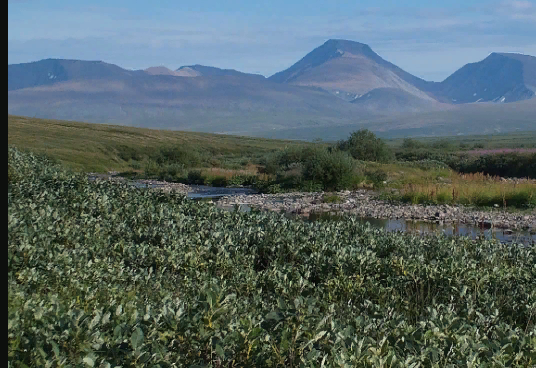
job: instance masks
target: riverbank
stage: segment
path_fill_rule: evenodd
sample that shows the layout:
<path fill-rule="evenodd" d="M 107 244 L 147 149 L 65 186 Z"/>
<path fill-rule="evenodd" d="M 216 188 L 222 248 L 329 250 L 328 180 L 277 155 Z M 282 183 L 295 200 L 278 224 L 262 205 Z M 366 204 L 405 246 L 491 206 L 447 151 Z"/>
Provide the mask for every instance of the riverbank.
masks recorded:
<path fill-rule="evenodd" d="M 269 211 L 304 216 L 308 216 L 313 213 L 332 213 L 354 215 L 361 217 L 384 219 L 399 219 L 420 221 L 434 223 L 459 223 L 486 228 L 496 228 L 508 230 L 527 230 L 532 233 L 536 233 L 536 208 L 528 212 L 505 211 L 501 208 L 484 209 L 459 205 L 414 205 L 394 201 L 377 199 L 378 193 L 370 190 L 342 191 L 333 193 L 315 192 L 297 192 L 277 194 L 258 194 L 247 188 L 225 188 L 190 185 L 153 180 L 137 180 L 130 182 L 137 186 L 162 190 L 166 192 L 173 191 L 194 198 L 212 198 L 217 201 L 217 205 L 221 207 L 244 205 L 263 211 Z M 119 177 L 114 171 L 107 174 L 88 174 L 90 179 L 98 178 L 124 182 L 128 182 L 126 178 Z"/>
<path fill-rule="evenodd" d="M 247 205 L 258 209 L 295 214 L 306 216 L 312 213 L 323 213 L 327 212 L 383 219 L 402 219 L 441 223 L 449 223 L 456 222 L 489 228 L 493 227 L 504 229 L 525 229 L 536 232 L 536 210 L 527 213 L 523 212 L 507 212 L 501 209 L 486 210 L 458 205 L 414 205 L 376 199 L 376 193 L 365 190 L 345 191 L 334 193 L 312 193 L 256 194 L 221 197 L 217 204 L 221 206 Z"/>

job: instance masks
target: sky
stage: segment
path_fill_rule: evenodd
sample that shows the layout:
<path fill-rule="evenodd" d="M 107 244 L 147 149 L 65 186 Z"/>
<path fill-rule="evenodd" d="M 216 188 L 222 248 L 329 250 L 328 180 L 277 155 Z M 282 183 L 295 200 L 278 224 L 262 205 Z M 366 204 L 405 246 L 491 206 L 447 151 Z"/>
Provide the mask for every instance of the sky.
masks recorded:
<path fill-rule="evenodd" d="M 232 69 L 269 76 L 287 68 L 330 38 L 348 39 L 368 44 L 379 55 L 409 72 L 427 80 L 440 81 L 465 64 L 482 60 L 492 52 L 518 52 L 536 56 L 536 0 L 452 0 L 448 1 L 418 0 L 363 0 L 359 1 L 277 0 L 259 2 L 248 0 L 144 1 L 104 1 L 8 0 L 8 64 L 28 62 L 49 58 L 100 60 L 129 69 L 144 69 L 151 66 L 165 66 L 173 70 L 185 65 L 199 64 Z"/>

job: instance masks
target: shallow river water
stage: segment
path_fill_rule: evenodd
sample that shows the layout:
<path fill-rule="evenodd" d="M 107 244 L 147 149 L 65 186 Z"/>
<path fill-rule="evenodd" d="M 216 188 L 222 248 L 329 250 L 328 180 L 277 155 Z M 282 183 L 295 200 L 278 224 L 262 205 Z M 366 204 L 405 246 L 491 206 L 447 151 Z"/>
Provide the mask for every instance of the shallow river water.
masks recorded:
<path fill-rule="evenodd" d="M 392 232 L 404 232 L 418 234 L 428 234 L 440 232 L 448 236 L 466 236 L 474 239 L 479 238 L 496 239 L 502 242 L 523 244 L 527 245 L 536 244 L 536 234 L 532 234 L 528 231 L 518 230 L 513 232 L 509 230 L 485 228 L 461 223 L 434 223 L 419 221 L 400 219 L 381 219 L 369 217 L 362 217 L 358 220 L 364 224 L 368 223 L 372 226 Z M 199 186 L 194 191 L 188 194 L 188 197 L 197 200 L 211 200 L 217 204 L 218 199 L 224 196 L 241 194 L 256 193 L 248 188 L 218 188 Z M 284 215 L 295 218 L 300 218 L 306 221 L 332 221 L 340 219 L 347 215 L 330 212 L 328 213 L 312 213 L 306 216 L 287 214 Z M 232 206 L 217 206 L 223 209 L 233 211 L 249 212 L 256 209 L 254 207 L 246 205 L 236 205 Z"/>

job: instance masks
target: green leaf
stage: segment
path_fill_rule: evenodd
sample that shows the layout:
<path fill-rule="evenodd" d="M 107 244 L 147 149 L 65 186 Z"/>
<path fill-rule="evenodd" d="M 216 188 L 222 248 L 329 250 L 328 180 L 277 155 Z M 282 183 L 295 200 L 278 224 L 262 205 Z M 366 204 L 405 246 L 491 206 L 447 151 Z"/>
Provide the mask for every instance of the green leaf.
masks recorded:
<path fill-rule="evenodd" d="M 269 313 L 265 316 L 266 321 L 267 320 L 272 320 L 279 321 L 283 319 L 284 318 L 281 312 L 275 311 L 273 311 Z"/>
<path fill-rule="evenodd" d="M 89 357 L 91 356 L 87 356 L 83 358 L 83 362 L 87 365 L 91 367 L 94 367 L 95 362 L 94 362 L 93 358 Z"/>
<path fill-rule="evenodd" d="M 140 347 L 142 346 L 144 339 L 144 335 L 142 329 L 138 327 L 138 328 L 135 329 L 131 336 L 131 341 L 132 347 L 136 350 Z"/>
<path fill-rule="evenodd" d="M 218 355 L 221 359 L 224 359 L 225 357 L 225 353 L 222 347 L 220 346 L 222 345 L 216 344 L 215 350 Z"/>

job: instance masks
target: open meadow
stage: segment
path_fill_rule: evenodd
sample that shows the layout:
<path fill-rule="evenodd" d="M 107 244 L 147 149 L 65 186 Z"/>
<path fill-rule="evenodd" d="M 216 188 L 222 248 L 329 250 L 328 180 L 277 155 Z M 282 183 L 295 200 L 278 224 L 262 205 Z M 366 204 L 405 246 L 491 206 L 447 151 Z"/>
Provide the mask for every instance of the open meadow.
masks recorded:
<path fill-rule="evenodd" d="M 198 133 L 154 130 L 8 116 L 8 144 L 48 156 L 75 170 L 100 172 L 115 171 L 129 178 L 149 178 L 189 184 L 201 184 L 217 186 L 250 185 L 263 192 L 276 193 L 291 191 L 331 191 L 366 188 L 376 190 L 385 198 L 413 203 L 458 204 L 493 207 L 527 209 L 536 206 L 536 170 L 536 153 L 531 151 L 536 139 L 534 134 L 518 134 L 493 136 L 486 139 L 473 137 L 449 139 L 408 139 L 386 143 L 365 130 L 351 136 L 348 140 L 335 143 L 288 141 Z M 515 144 L 529 148 L 519 152 L 475 154 L 486 147 L 495 150 L 512 148 Z M 528 180 L 504 180 L 504 177 L 532 178 Z"/>

